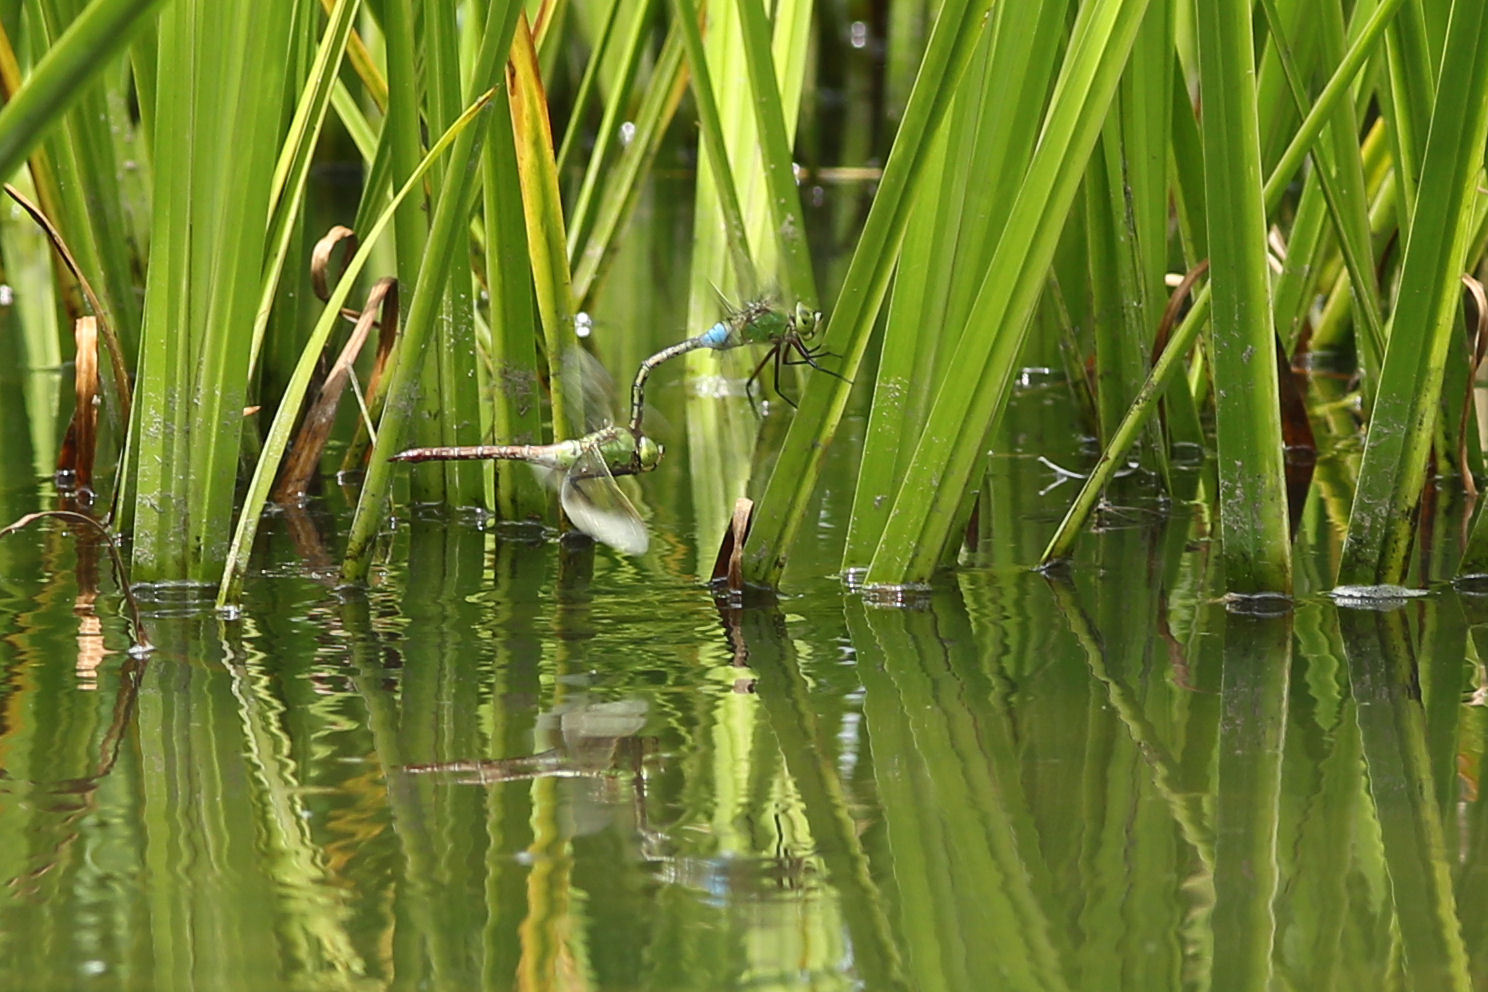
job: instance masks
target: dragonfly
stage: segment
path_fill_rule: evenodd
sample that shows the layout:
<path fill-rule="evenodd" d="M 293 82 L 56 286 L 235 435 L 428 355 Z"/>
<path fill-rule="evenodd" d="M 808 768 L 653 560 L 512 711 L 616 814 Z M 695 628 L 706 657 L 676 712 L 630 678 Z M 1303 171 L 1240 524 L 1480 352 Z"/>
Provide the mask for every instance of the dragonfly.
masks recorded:
<path fill-rule="evenodd" d="M 721 351 L 752 345 L 768 345 L 769 349 L 753 369 L 746 383 L 745 392 L 754 407 L 753 388 L 766 366 L 773 361 L 772 381 L 777 394 L 794 408 L 798 405 L 778 387 L 781 366 L 804 364 L 843 380 L 840 374 L 822 366 L 816 359 L 829 355 L 821 344 L 810 344 L 822 324 L 822 314 L 797 302 L 793 312 L 788 312 L 766 300 L 754 300 L 729 310 L 725 317 L 701 334 L 655 353 L 640 364 L 632 387 L 630 428 L 639 432 L 644 412 L 644 390 L 648 378 L 658 366 L 682 354 L 703 348 Z"/>
<path fill-rule="evenodd" d="M 408 462 L 496 459 L 524 461 L 551 474 L 561 473 L 558 482 L 560 503 L 573 526 L 595 539 L 629 555 L 642 555 L 649 546 L 649 532 L 633 505 L 618 486 L 615 476 L 640 474 L 654 469 L 662 458 L 664 447 L 635 428 L 610 425 L 577 438 L 543 445 L 524 444 L 427 447 L 407 449 L 391 456 L 391 461 Z"/>

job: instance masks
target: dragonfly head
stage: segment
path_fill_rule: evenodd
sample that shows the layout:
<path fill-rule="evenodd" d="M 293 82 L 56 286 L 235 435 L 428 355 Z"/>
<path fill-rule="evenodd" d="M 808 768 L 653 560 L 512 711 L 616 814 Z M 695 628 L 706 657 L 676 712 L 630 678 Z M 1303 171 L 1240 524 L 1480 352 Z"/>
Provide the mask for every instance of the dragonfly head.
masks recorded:
<path fill-rule="evenodd" d="M 793 318 L 793 323 L 795 331 L 802 340 L 810 340 L 815 334 L 819 328 L 822 317 L 821 312 L 809 309 L 805 304 L 797 301 Z"/>
<path fill-rule="evenodd" d="M 639 466 L 642 471 L 649 471 L 655 468 L 663 456 L 664 450 L 661 444 L 644 435 L 638 436 L 636 449 Z"/>

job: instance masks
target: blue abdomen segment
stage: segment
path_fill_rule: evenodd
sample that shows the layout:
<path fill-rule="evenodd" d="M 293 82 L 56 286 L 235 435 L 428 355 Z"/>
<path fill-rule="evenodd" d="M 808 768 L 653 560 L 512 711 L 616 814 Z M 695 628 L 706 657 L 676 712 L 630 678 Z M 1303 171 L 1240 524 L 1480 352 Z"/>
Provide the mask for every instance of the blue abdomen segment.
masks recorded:
<path fill-rule="evenodd" d="M 698 337 L 702 346 L 714 349 L 721 349 L 727 347 L 730 334 L 728 326 L 720 321 Z"/>

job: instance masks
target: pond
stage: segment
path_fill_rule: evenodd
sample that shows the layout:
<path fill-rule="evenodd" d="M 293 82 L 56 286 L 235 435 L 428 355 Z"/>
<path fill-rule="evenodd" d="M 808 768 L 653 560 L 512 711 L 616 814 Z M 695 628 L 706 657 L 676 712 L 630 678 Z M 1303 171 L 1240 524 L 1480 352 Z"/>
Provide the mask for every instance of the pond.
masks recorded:
<path fill-rule="evenodd" d="M 118 585 L 100 548 L 53 523 L 0 539 L 0 837 L 0 986 L 22 989 L 1173 989 L 1488 988 L 1488 803 L 1479 796 L 1484 744 L 1483 600 L 1440 587 L 1426 597 L 1359 609 L 1324 597 L 1337 551 L 1328 468 L 1356 462 L 1357 451 L 1327 452 L 1302 520 L 1301 589 L 1294 611 L 1267 615 L 1227 610 L 1209 516 L 1198 499 L 1164 507 L 1138 488 L 1104 511 L 1065 575 L 1027 571 L 1073 493 L 1051 465 L 1087 465 L 1061 381 L 1032 369 L 998 437 L 977 522 L 978 548 L 931 590 L 890 606 L 867 601 L 835 577 L 860 420 L 848 419 L 777 603 L 739 608 L 715 601 L 704 582 L 727 506 L 703 511 L 700 434 L 671 427 L 669 462 L 640 484 L 653 544 L 642 558 L 505 533 L 478 517 L 404 508 L 370 589 L 335 589 L 332 578 L 350 503 L 334 484 L 305 512 L 270 517 L 240 616 L 223 618 L 191 590 L 143 591 L 153 654 L 134 658 Z M 57 370 L 25 369 L 13 354 L 0 364 L 0 400 L 11 440 L 0 450 L 0 508 L 6 521 L 55 501 L 36 452 L 55 427 L 28 419 L 26 398 L 61 388 Z M 1456 537 L 1445 511 L 1425 550 L 1445 559 Z M 1213 484 L 1204 467 L 1183 472 L 1179 489 L 1200 495 Z M 693 399 L 674 381 L 662 408 Z M 763 435 L 789 414 L 778 402 Z"/>

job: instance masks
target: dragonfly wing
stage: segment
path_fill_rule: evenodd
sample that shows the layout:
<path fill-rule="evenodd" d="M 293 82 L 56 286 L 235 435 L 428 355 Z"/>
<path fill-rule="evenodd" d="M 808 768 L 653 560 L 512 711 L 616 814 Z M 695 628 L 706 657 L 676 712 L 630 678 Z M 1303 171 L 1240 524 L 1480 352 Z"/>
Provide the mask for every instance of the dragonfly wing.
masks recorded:
<path fill-rule="evenodd" d="M 560 489 L 560 501 L 571 522 L 586 534 L 627 554 L 642 555 L 649 546 L 648 530 L 634 507 L 619 487 L 598 448 L 590 447 L 585 449 L 575 463 L 564 476 Z"/>
<path fill-rule="evenodd" d="M 583 426 L 584 431 L 594 431 L 606 426 L 614 404 L 615 390 L 613 380 L 601 361 L 581 346 L 565 352 L 559 366 L 564 388 L 570 396 L 582 396 L 585 416 Z"/>

